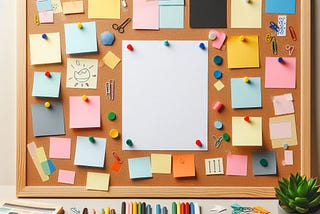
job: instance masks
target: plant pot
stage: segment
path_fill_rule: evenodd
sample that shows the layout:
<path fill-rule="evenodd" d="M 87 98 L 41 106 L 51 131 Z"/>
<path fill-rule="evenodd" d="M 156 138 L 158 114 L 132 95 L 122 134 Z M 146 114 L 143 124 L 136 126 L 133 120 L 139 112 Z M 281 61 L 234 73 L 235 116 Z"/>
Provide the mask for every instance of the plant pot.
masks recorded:
<path fill-rule="evenodd" d="M 278 205 L 278 214 L 301 214 L 296 212 L 294 213 L 289 213 L 284 210 L 284 208 L 283 210 L 279 204 Z M 318 206 L 315 211 L 311 212 L 308 212 L 308 214 L 320 214 L 320 207 Z"/>

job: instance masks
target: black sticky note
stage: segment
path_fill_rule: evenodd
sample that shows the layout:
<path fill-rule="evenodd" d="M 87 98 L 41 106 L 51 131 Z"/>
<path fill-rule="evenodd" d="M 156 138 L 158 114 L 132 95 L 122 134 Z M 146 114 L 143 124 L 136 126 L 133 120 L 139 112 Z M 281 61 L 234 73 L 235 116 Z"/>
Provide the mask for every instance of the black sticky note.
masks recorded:
<path fill-rule="evenodd" d="M 227 1 L 225 0 L 190 0 L 190 27 L 193 28 L 226 28 L 227 26 Z"/>

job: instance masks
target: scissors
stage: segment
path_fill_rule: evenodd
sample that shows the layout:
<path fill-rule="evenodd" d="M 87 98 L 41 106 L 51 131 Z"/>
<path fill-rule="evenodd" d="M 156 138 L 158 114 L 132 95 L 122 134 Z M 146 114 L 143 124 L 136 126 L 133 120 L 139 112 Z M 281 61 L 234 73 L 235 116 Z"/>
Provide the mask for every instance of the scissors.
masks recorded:
<path fill-rule="evenodd" d="M 126 26 L 131 20 L 131 18 L 127 18 L 124 22 L 119 25 L 115 23 L 112 25 L 112 27 L 113 29 L 118 31 L 120 33 L 124 33 L 124 29 Z"/>

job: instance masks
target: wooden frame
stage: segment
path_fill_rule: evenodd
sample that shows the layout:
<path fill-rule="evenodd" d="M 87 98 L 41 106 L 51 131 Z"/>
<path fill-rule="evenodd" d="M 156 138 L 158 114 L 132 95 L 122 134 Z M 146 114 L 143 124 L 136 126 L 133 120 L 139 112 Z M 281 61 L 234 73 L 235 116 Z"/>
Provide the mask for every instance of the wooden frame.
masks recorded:
<path fill-rule="evenodd" d="M 169 197 L 190 198 L 274 198 L 275 196 L 273 187 L 214 187 L 210 186 L 192 187 L 187 187 L 163 186 L 159 187 L 139 186 L 134 187 L 130 186 L 111 186 L 109 192 L 91 191 L 86 191 L 84 186 L 28 186 L 26 180 L 26 160 L 27 156 L 26 145 L 26 132 L 27 128 L 26 123 L 26 86 L 26 68 L 27 64 L 26 60 L 27 56 L 26 49 L 27 38 L 26 19 L 27 15 L 26 8 L 26 0 L 20 0 L 18 4 L 18 31 L 17 84 L 17 170 L 16 193 L 18 197 L 115 197 L 144 197 L 165 198 Z M 311 20 L 311 0 L 301 0 L 300 10 L 301 9 L 301 67 L 301 125 L 300 129 L 301 143 L 301 173 L 309 177 L 311 174 L 311 162 L 310 158 L 311 150 L 311 135 L 310 98 L 311 94 L 310 89 L 311 79 L 311 48 L 310 44 L 311 32 L 310 26 Z"/>

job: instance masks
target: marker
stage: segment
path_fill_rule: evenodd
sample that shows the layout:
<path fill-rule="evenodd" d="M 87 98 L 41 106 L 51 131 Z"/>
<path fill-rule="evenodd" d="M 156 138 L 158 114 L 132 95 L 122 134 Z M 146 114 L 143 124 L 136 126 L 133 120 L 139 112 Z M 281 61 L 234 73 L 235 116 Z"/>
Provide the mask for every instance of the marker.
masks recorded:
<path fill-rule="evenodd" d="M 180 209 L 180 202 L 177 202 L 177 214 L 181 214 Z"/>
<path fill-rule="evenodd" d="M 126 202 L 122 202 L 121 207 L 121 214 L 126 214 Z"/>
<path fill-rule="evenodd" d="M 198 203 L 194 203 L 194 210 L 195 210 L 194 214 L 200 214 L 200 208 Z"/>
<path fill-rule="evenodd" d="M 177 206 L 176 202 L 172 202 L 172 214 L 177 214 Z"/>
<path fill-rule="evenodd" d="M 134 201 L 132 205 L 132 214 L 137 214 L 137 202 Z"/>
<path fill-rule="evenodd" d="M 110 207 L 106 207 L 105 210 L 105 214 L 110 214 Z"/>
<path fill-rule="evenodd" d="M 129 214 L 132 214 L 132 202 L 127 202 L 127 212 L 125 213 Z"/>
<path fill-rule="evenodd" d="M 161 209 L 160 204 L 157 204 L 156 207 L 156 214 L 161 214 Z"/>
<path fill-rule="evenodd" d="M 190 205 L 187 201 L 185 207 L 185 212 L 186 214 L 190 214 Z"/>
<path fill-rule="evenodd" d="M 151 205 L 149 203 L 146 208 L 146 214 L 152 214 Z"/>
<path fill-rule="evenodd" d="M 95 214 L 95 212 L 96 214 L 95 209 L 91 209 L 89 213 L 90 214 Z"/>
<path fill-rule="evenodd" d="M 167 208 L 164 206 L 162 210 L 162 214 L 167 214 Z"/>
<path fill-rule="evenodd" d="M 143 202 L 141 204 L 141 214 L 145 214 L 146 212 L 146 204 L 147 203 Z"/>
<path fill-rule="evenodd" d="M 185 214 L 185 203 L 182 202 L 180 205 L 180 212 L 181 214 Z"/>
<path fill-rule="evenodd" d="M 190 204 L 190 214 L 195 214 L 195 211 L 194 204 L 192 201 Z"/>
<path fill-rule="evenodd" d="M 86 208 L 84 208 L 82 214 L 88 214 L 88 209 Z"/>
<path fill-rule="evenodd" d="M 138 202 L 137 204 L 137 208 L 138 214 L 141 214 L 142 212 L 141 208 L 142 208 L 141 206 L 141 202 Z"/>
<path fill-rule="evenodd" d="M 111 209 L 110 214 L 115 214 L 115 209 Z"/>

